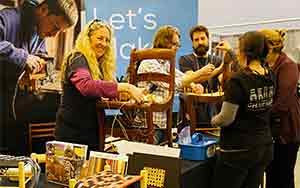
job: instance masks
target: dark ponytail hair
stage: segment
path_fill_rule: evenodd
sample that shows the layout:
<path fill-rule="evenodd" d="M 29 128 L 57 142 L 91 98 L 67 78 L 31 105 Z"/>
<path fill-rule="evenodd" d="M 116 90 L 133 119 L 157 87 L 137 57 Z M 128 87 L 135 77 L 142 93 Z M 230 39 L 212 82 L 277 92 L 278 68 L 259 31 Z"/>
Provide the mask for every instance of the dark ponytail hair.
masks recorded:
<path fill-rule="evenodd" d="M 249 31 L 251 32 L 247 32 L 240 37 L 239 39 L 240 45 L 239 49 L 247 58 L 247 65 L 253 60 L 258 60 L 264 63 L 268 52 L 267 42 L 265 36 L 259 32 L 255 31 Z"/>

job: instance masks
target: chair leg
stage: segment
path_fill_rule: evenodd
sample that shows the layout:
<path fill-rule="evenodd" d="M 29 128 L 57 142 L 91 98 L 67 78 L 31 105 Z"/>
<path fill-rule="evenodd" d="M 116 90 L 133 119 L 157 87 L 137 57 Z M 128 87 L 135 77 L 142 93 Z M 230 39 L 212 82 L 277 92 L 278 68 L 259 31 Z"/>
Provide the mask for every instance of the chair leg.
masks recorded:
<path fill-rule="evenodd" d="M 29 124 L 28 127 L 28 152 L 31 153 L 32 153 L 32 134 L 31 130 L 32 132 L 31 124 Z"/>
<path fill-rule="evenodd" d="M 99 127 L 99 151 L 104 151 L 105 141 L 105 124 L 101 125 Z"/>
<path fill-rule="evenodd" d="M 153 112 L 149 111 L 147 111 L 145 117 L 146 115 L 145 119 L 146 118 L 148 133 L 148 139 L 147 143 L 152 144 L 154 143 L 154 132 L 153 117 Z"/>
<path fill-rule="evenodd" d="M 172 147 L 172 122 L 173 124 L 172 117 L 172 111 L 171 109 L 173 108 L 170 108 L 167 112 L 167 136 L 168 146 L 171 147 Z"/>

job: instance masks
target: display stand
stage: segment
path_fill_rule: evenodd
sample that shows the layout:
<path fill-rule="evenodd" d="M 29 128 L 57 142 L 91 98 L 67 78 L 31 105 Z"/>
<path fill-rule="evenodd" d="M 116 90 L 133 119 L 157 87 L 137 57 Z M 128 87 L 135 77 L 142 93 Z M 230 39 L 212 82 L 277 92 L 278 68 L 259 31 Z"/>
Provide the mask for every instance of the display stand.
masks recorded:
<path fill-rule="evenodd" d="M 215 157 L 202 161 L 192 161 L 182 160 L 178 158 L 169 157 L 139 153 L 135 153 L 129 157 L 129 163 L 128 172 L 131 174 L 138 174 L 142 170 L 148 171 L 148 176 L 147 185 L 151 187 L 161 187 L 184 188 L 197 188 L 201 187 L 210 188 L 215 164 Z"/>

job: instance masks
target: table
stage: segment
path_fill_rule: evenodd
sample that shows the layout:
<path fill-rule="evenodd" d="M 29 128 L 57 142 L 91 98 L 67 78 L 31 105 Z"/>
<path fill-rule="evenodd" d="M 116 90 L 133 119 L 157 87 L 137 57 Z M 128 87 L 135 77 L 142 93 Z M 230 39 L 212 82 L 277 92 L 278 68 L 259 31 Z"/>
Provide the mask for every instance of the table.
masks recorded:
<path fill-rule="evenodd" d="M 64 187 L 68 188 L 65 186 L 64 186 L 52 183 L 47 183 L 46 179 L 45 178 L 45 174 L 41 174 L 39 183 L 37 188 L 66 188 Z M 133 187 L 131 188 L 139 187 L 140 182 L 135 180 L 136 182 L 132 184 L 129 186 L 127 187 L 129 188 Z M 142 178 L 139 176 L 138 176 L 135 178 L 139 180 Z"/>
<path fill-rule="evenodd" d="M 209 188 L 211 187 L 211 183 L 213 176 L 214 168 L 216 160 L 216 158 L 214 157 L 204 161 L 197 161 L 181 160 L 181 188 L 197 188 L 201 187 L 205 188 Z M 40 180 L 40 182 L 38 188 L 62 188 L 65 186 L 58 185 L 51 183 L 46 183 L 44 174 L 42 174 Z"/>
<path fill-rule="evenodd" d="M 183 160 L 181 164 L 181 188 L 210 188 L 213 177 L 215 162 L 216 162 L 216 158 L 214 157 L 204 161 L 195 161 Z"/>

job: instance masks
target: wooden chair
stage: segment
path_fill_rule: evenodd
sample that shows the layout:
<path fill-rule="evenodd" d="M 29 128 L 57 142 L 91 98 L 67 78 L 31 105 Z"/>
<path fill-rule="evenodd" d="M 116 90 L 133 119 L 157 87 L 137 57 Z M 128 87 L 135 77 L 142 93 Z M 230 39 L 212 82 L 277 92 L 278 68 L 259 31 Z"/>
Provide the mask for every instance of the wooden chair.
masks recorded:
<path fill-rule="evenodd" d="M 54 139 L 55 127 L 56 123 L 54 122 L 50 122 L 46 123 L 29 123 L 28 138 L 28 147 L 29 153 L 32 153 L 32 145 L 33 139 L 39 139 L 43 138 Z"/>
<path fill-rule="evenodd" d="M 163 103 L 157 104 L 159 103 L 144 103 L 140 104 L 121 101 L 98 101 L 96 107 L 104 109 L 118 109 L 122 108 L 124 110 L 136 109 L 140 109 L 145 111 L 145 115 L 147 127 L 148 137 L 148 143 L 152 144 L 154 140 L 153 139 L 154 132 L 153 117 L 153 112 L 167 112 L 167 130 L 166 128 L 168 143 L 170 147 L 172 144 L 172 136 L 171 132 L 172 126 L 172 107 L 174 95 L 175 79 L 175 51 L 168 49 L 148 49 L 138 50 L 134 49 L 131 53 L 130 59 L 129 70 L 129 83 L 136 85 L 138 82 L 145 81 L 155 81 L 164 82 L 169 84 L 168 93 L 167 99 Z M 168 60 L 170 63 L 170 70 L 168 75 L 159 73 L 147 73 L 137 74 L 137 67 L 140 62 L 147 59 L 157 59 Z M 100 150 L 103 150 L 104 146 L 104 142 L 105 134 L 104 126 L 100 126 L 99 132 L 100 136 Z"/>
<path fill-rule="evenodd" d="M 183 124 L 185 125 L 187 124 L 187 120 L 185 117 L 185 113 L 189 114 L 191 127 L 190 126 L 191 134 L 192 134 L 196 131 L 204 131 L 204 132 L 208 131 L 212 131 L 219 130 L 219 128 L 214 128 L 209 126 L 200 128 L 196 128 L 197 126 L 197 116 L 195 106 L 195 104 L 201 103 L 212 104 L 220 104 L 222 101 L 223 96 L 223 92 L 216 92 L 218 93 L 210 94 L 202 94 L 184 93 L 180 94 L 180 99 L 181 113 Z"/>
<path fill-rule="evenodd" d="M 205 131 L 203 132 L 211 131 L 215 131 L 221 129 L 219 128 L 214 128 L 209 125 L 200 128 L 196 128 L 197 120 L 196 116 L 197 116 L 194 104 L 201 103 L 220 105 L 221 108 L 221 104 L 223 100 L 223 97 L 224 93 L 222 92 L 208 93 L 200 94 L 196 94 L 189 92 L 185 92 L 180 94 L 180 108 L 181 108 L 180 112 L 180 116 L 182 120 L 183 125 L 187 125 L 186 113 L 188 114 L 190 118 L 191 127 L 191 134 L 192 134 L 196 131 Z M 229 63 L 224 64 L 223 77 L 220 85 L 223 90 L 224 86 L 224 85 L 226 81 L 230 78 L 232 73 L 237 71 L 237 67 L 236 62 L 227 60 L 224 61 Z"/>

